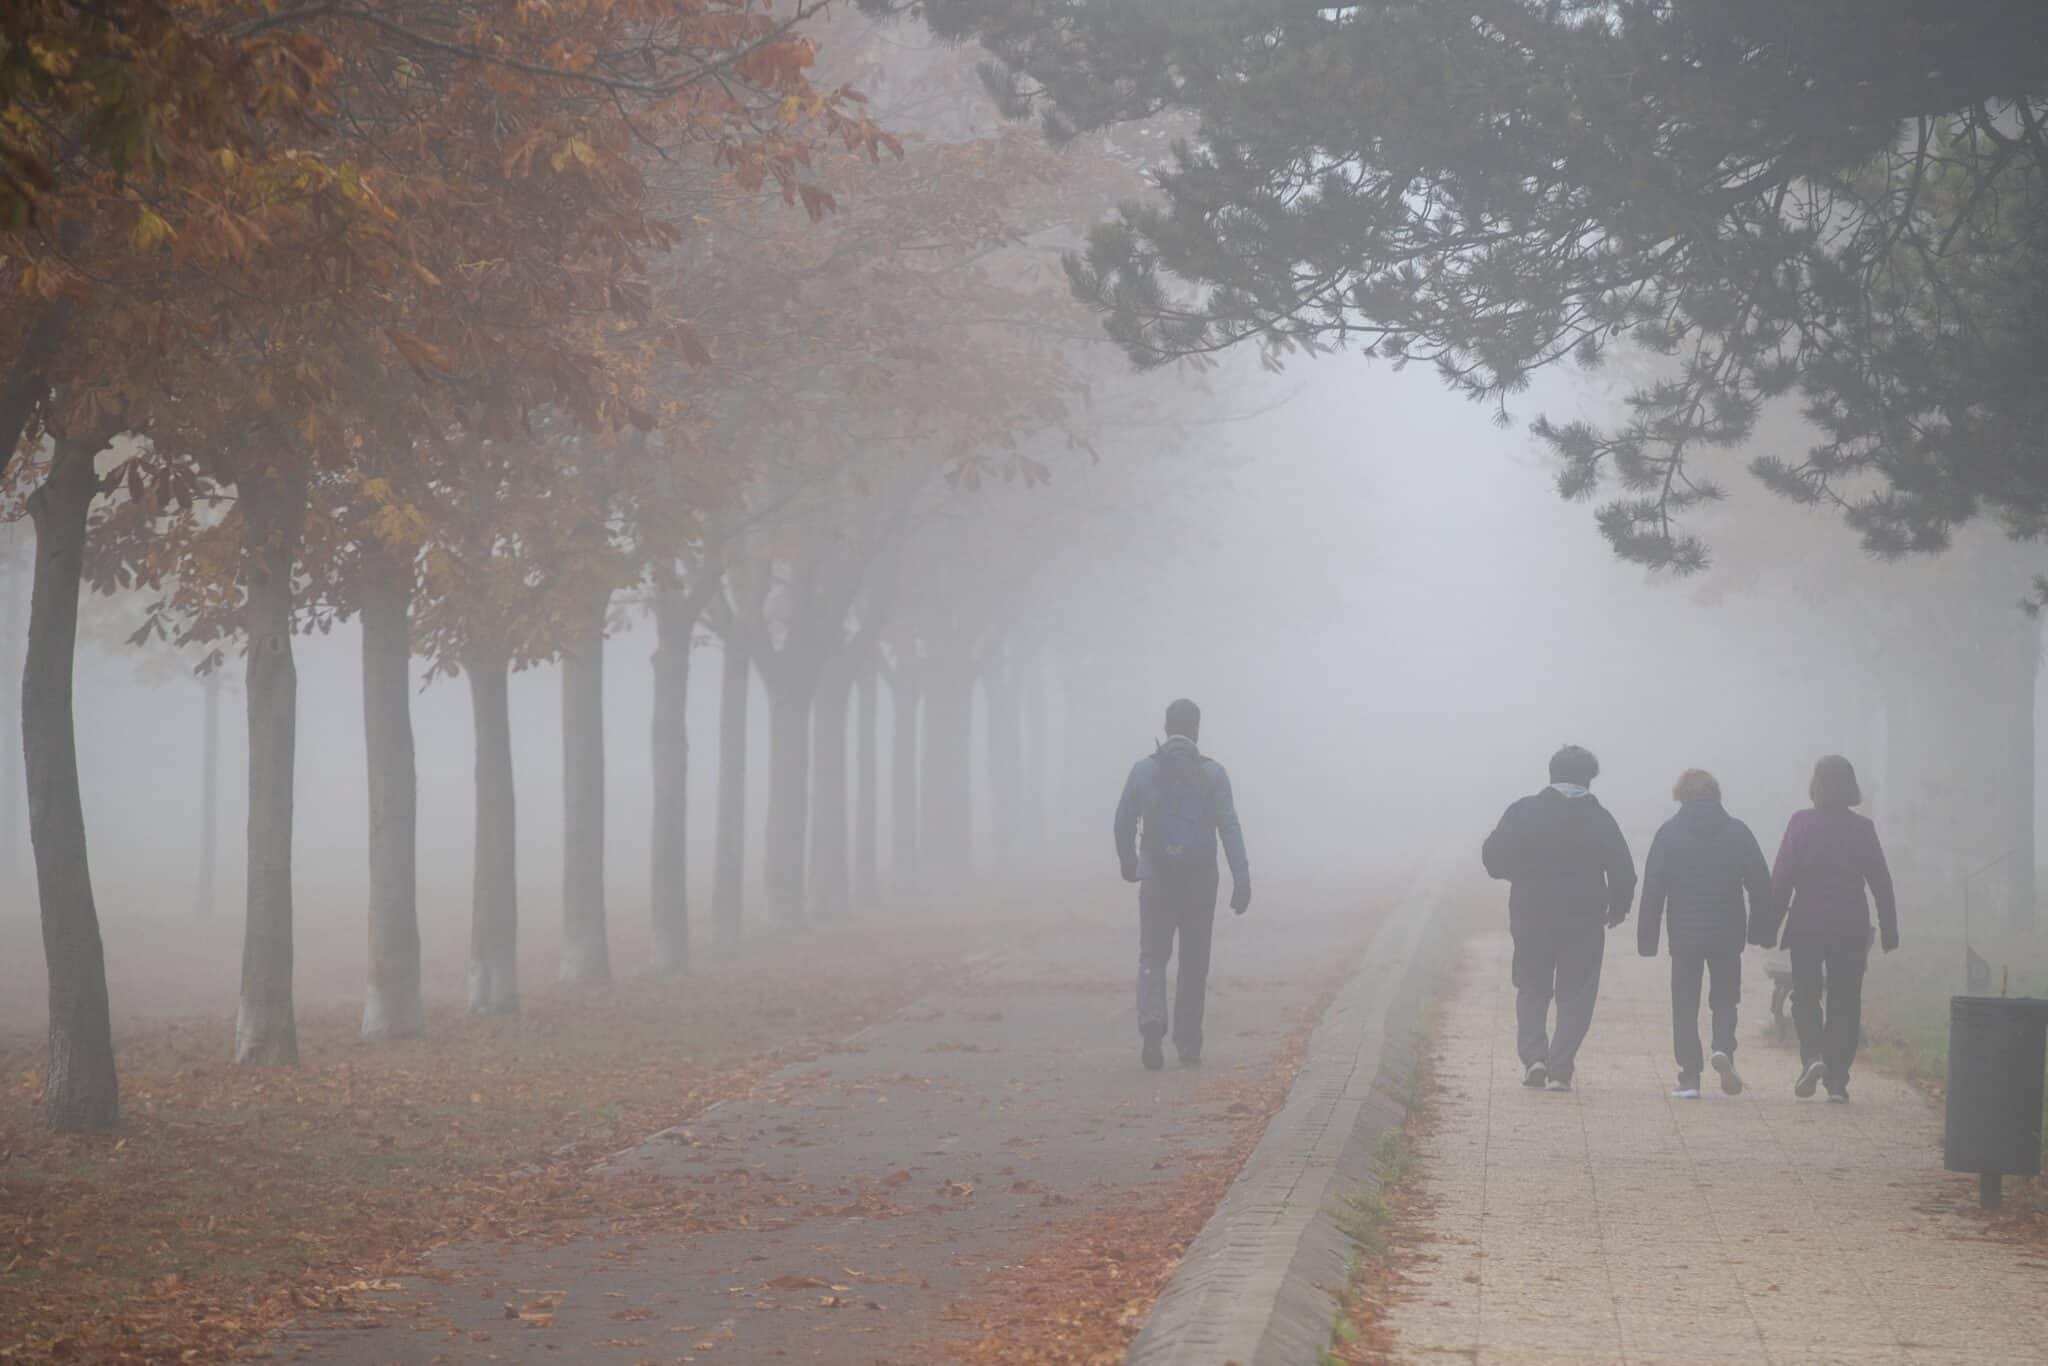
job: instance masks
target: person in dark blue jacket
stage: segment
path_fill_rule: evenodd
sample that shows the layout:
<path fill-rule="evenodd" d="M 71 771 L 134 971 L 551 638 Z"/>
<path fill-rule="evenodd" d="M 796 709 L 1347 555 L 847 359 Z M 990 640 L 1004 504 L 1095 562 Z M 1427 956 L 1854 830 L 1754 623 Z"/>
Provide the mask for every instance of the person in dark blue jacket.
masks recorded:
<path fill-rule="evenodd" d="M 1143 1064 L 1152 1070 L 1164 1066 L 1162 1042 L 1170 1027 L 1181 1063 L 1194 1066 L 1201 1059 L 1203 1012 L 1216 901 L 1220 882 L 1216 848 L 1220 842 L 1233 879 L 1232 910 L 1241 915 L 1250 904 L 1251 884 L 1243 837 L 1226 770 L 1196 748 L 1201 714 L 1194 702 L 1180 698 L 1168 706 L 1165 719 L 1166 741 L 1132 767 L 1114 816 L 1114 837 L 1124 881 L 1139 883 L 1140 939 L 1136 995 Z M 1169 1019 L 1164 976 L 1178 935 L 1181 958 Z"/>
<path fill-rule="evenodd" d="M 1644 958 L 1657 955 L 1660 929 L 1668 919 L 1674 1049 L 1679 1075 L 1673 1098 L 1699 1099 L 1703 1064 L 1699 1017 L 1703 972 L 1711 977 L 1708 993 L 1713 1049 L 1710 1060 L 1725 1094 L 1738 1095 L 1744 1086 L 1734 1064 L 1742 956 L 1745 945 L 1777 920 L 1770 873 L 1753 832 L 1724 809 L 1718 780 L 1702 769 L 1682 773 L 1672 795 L 1682 806 L 1655 836 L 1645 862 L 1638 925 L 1638 948 Z"/>

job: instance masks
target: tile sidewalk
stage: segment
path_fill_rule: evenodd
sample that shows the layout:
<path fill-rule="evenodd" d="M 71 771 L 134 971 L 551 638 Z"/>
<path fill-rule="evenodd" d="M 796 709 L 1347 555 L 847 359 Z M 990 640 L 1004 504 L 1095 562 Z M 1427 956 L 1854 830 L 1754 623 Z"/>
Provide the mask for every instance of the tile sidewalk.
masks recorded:
<path fill-rule="evenodd" d="M 1847 1107 L 1792 1097 L 1795 1054 L 1767 1042 L 1769 982 L 1755 953 L 1746 960 L 1739 1066 L 1749 1087 L 1741 1097 L 1722 1096 L 1711 1073 L 1705 1100 L 1673 1101 L 1667 960 L 1637 957 L 1632 925 L 1610 937 L 1600 1002 L 1572 1094 L 1530 1092 L 1520 1086 L 1506 935 L 1481 936 L 1467 946 L 1442 1023 L 1438 1056 L 1439 1122 L 1420 1165 L 1434 1232 L 1390 1316 L 1398 1361 L 1420 1363 L 1958 1363 L 2048 1363 L 2048 1260 L 1983 1236 L 1961 1209 L 1974 1195 L 1974 1181 L 1941 1171 L 1939 1108 L 1900 1082 L 1859 1067 Z"/>

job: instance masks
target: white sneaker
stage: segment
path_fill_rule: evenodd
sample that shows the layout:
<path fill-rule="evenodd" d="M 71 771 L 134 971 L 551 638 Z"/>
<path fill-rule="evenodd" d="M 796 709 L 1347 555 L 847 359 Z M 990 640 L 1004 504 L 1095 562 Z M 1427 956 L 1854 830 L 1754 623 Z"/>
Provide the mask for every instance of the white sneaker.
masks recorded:
<path fill-rule="evenodd" d="M 1697 1100 L 1701 1098 L 1701 1091 L 1696 1087 L 1680 1087 L 1670 1092 L 1670 1099 Z"/>
<path fill-rule="evenodd" d="M 1735 1069 L 1730 1054 L 1716 1050 L 1711 1056 L 1710 1062 L 1715 1071 L 1719 1074 L 1721 1087 L 1726 1095 L 1739 1095 L 1743 1089 L 1743 1083 Z"/>
<path fill-rule="evenodd" d="M 1811 1098 L 1815 1093 L 1825 1072 L 1825 1065 L 1821 1060 L 1815 1060 L 1804 1067 L 1795 1083 L 1794 1092 L 1795 1096 L 1802 1099 Z"/>
<path fill-rule="evenodd" d="M 1544 1089 L 1547 1081 L 1547 1069 L 1545 1064 L 1539 1061 L 1528 1065 L 1525 1069 L 1522 1085 L 1527 1088 L 1534 1089 Z"/>

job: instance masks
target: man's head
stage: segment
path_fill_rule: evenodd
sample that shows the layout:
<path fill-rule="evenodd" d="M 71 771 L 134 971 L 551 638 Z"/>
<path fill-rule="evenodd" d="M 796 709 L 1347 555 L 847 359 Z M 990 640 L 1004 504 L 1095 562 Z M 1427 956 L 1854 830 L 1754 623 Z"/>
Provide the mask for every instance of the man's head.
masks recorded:
<path fill-rule="evenodd" d="M 1549 760 L 1549 775 L 1551 783 L 1563 783 L 1589 788 L 1599 772 L 1598 761 L 1590 751 L 1575 745 L 1566 745 L 1557 751 Z"/>
<path fill-rule="evenodd" d="M 1180 736 L 1193 740 L 1199 740 L 1200 709 L 1192 700 L 1182 698 L 1169 703 L 1165 715 L 1165 732 L 1169 737 Z"/>

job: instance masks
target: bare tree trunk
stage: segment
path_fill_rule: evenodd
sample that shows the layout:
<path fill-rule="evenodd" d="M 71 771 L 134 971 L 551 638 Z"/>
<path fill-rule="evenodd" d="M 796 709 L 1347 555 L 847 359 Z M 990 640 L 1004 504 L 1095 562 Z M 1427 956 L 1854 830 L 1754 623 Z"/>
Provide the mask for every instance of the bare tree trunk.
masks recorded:
<path fill-rule="evenodd" d="M 872 657 L 860 670 L 856 711 L 856 793 L 854 819 L 853 892 L 856 908 L 871 910 L 881 903 L 878 861 L 879 799 L 878 704 L 879 678 Z"/>
<path fill-rule="evenodd" d="M 1098 789 L 1104 779 L 1119 783 L 1123 775 L 1102 761 L 1105 751 L 1114 752 L 1123 741 L 1107 732 L 1103 724 L 1105 691 L 1115 687 L 1115 679 L 1103 673 L 1095 655 L 1082 645 L 1061 650 L 1055 669 L 1055 683 L 1059 692 L 1059 761 L 1055 800 L 1049 804 L 1051 839 L 1064 847 L 1083 847 L 1095 838 L 1099 819 L 1093 813 L 1102 796 Z"/>
<path fill-rule="evenodd" d="M 719 946 L 729 949 L 739 941 L 744 893 L 744 868 L 746 825 L 747 716 L 752 670 L 747 650 L 728 636 L 722 640 L 722 668 L 720 700 L 717 841 L 714 875 L 713 912 Z"/>
<path fill-rule="evenodd" d="M 293 574 L 305 510 L 305 486 L 299 478 L 269 474 L 243 480 L 239 494 L 250 540 L 245 581 L 245 628 L 248 650 L 249 801 L 247 855 L 247 913 L 235 1055 L 238 1064 L 296 1065 L 298 1058 L 293 1001 L 293 907 L 292 862 L 296 705 L 296 675 L 292 648 Z"/>
<path fill-rule="evenodd" d="M 812 748 L 812 811 L 809 882 L 811 908 L 820 916 L 843 917 L 850 910 L 848 849 L 847 788 L 847 721 L 852 678 L 844 660 L 836 660 L 828 667 L 817 691 Z"/>
<path fill-rule="evenodd" d="M 48 1124 L 59 1130 L 104 1130 L 118 1118 L 118 1089 L 112 1045 L 103 948 L 92 889 L 76 753 L 72 695 L 79 593 L 88 509 L 96 491 L 94 443 L 59 439 L 49 476 L 29 501 L 37 540 L 28 643 L 22 685 L 22 727 L 30 825 L 48 978 L 49 1022 L 45 1109 Z"/>
<path fill-rule="evenodd" d="M 420 932 L 417 915 L 417 787 L 411 710 L 411 565 L 396 562 L 381 550 L 366 550 L 362 612 L 363 681 L 369 825 L 368 977 L 361 1036 L 373 1040 L 417 1037 L 422 1029 Z"/>
<path fill-rule="evenodd" d="M 0 526 L 0 651 L 6 652 L 0 659 L 0 709 L 9 714 L 19 714 L 21 672 L 16 665 L 26 662 L 15 650 L 20 635 L 22 599 L 20 586 L 33 572 L 33 562 L 25 571 L 12 526 Z M 19 757 L 10 745 L 0 765 L 0 896 L 11 900 L 20 876 L 19 853 L 21 846 L 21 803 L 26 778 L 17 768 Z"/>
<path fill-rule="evenodd" d="M 220 704 L 224 683 L 222 667 L 211 668 L 204 678 L 200 828 L 200 858 L 195 891 L 194 914 L 210 918 L 217 906 L 217 866 L 219 839 Z"/>
<path fill-rule="evenodd" d="M 2012 766 L 2012 790 L 2004 807 L 2008 828 L 2007 847 L 2013 851 L 2009 858 L 2010 922 L 2016 933 L 2031 933 L 2035 927 L 2037 886 L 2036 805 L 2036 710 L 2041 636 L 2039 622 L 2028 621 L 2018 637 L 2012 681 L 2015 696 L 2011 698 L 2013 733 L 2008 737 Z"/>
<path fill-rule="evenodd" d="M 770 716 L 770 752 L 767 826 L 764 843 L 764 876 L 771 916 L 786 927 L 801 924 L 804 917 L 804 861 L 806 848 L 807 790 L 811 710 L 816 683 L 808 679 L 789 678 L 786 674 L 780 679 L 766 677 Z"/>
<path fill-rule="evenodd" d="M 657 646 L 653 656 L 652 778 L 653 790 L 650 902 L 656 971 L 671 974 L 687 971 L 689 960 L 687 909 L 687 789 L 688 755 L 687 708 L 690 654 L 696 619 L 679 605 L 680 593 L 667 588 L 656 593 Z"/>
<path fill-rule="evenodd" d="M 922 787 L 923 809 L 921 859 L 923 867 L 948 881 L 960 880 L 971 870 L 973 838 L 972 788 L 972 716 L 975 676 L 971 660 L 950 652 L 933 654 L 927 661 L 925 677 L 924 763 Z"/>
<path fill-rule="evenodd" d="M 502 650 L 474 649 L 465 655 L 463 665 L 471 687 L 475 737 L 475 816 L 472 924 L 468 978 L 468 1010 L 474 1014 L 512 1014 L 518 1011 L 516 812 L 508 697 L 508 660 Z"/>
<path fill-rule="evenodd" d="M 988 779 L 990 800 L 992 854 L 999 868 L 1007 869 L 1016 863 L 1022 804 L 1020 790 L 1022 773 L 1018 714 L 1019 699 L 1011 659 L 999 656 L 982 672 L 983 692 L 987 708 Z"/>
<path fill-rule="evenodd" d="M 1047 849 L 1045 811 L 1047 760 L 1047 716 L 1044 659 L 1034 645 L 1022 654 L 1020 683 L 1023 729 L 1023 750 L 1020 798 L 1023 804 L 1021 831 L 1025 853 L 1035 858 L 1042 857 Z"/>
<path fill-rule="evenodd" d="M 6 476 L 20 447 L 20 440 L 37 406 L 49 392 L 48 367 L 52 356 L 66 335 L 74 305 L 73 297 L 67 294 L 44 304 L 14 357 L 4 387 L 0 389 L 0 477 Z M 74 249 L 82 234 L 78 226 L 67 225 L 60 230 L 60 241 L 66 251 Z"/>
<path fill-rule="evenodd" d="M 920 698 L 917 662 L 908 649 L 898 653 L 891 679 L 892 713 L 891 801 L 892 813 L 892 840 L 891 863 L 892 881 L 899 897 L 914 893 L 919 880 L 919 728 Z"/>
<path fill-rule="evenodd" d="M 611 981 L 605 918 L 603 680 L 604 618 L 610 597 L 605 595 L 562 656 L 564 775 L 563 942 L 559 981 L 571 985 L 599 985 Z"/>

